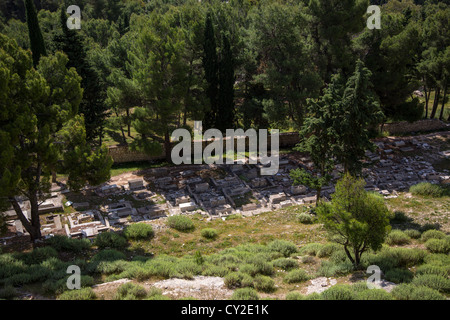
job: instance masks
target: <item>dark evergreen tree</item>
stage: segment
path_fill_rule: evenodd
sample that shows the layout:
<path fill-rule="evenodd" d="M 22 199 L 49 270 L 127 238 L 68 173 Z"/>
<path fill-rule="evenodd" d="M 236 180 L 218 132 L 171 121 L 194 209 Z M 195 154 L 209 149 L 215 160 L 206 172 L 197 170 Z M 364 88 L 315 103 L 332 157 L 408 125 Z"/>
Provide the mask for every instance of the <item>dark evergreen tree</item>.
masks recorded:
<path fill-rule="evenodd" d="M 217 117 L 216 115 L 215 127 L 223 132 L 229 128 L 233 128 L 234 116 L 235 109 L 234 104 L 234 85 L 235 79 L 233 55 L 227 36 L 223 35 L 223 43 L 222 56 L 219 65 L 219 83 L 218 104 Z"/>
<path fill-rule="evenodd" d="M 44 41 L 39 24 L 39 23 L 35 6 L 32 0 L 25 0 L 26 14 L 26 18 L 28 27 L 30 42 L 30 46 L 32 53 L 33 63 L 34 67 L 37 67 L 41 56 L 45 56 L 47 55 Z"/>
<path fill-rule="evenodd" d="M 214 126 L 216 121 L 216 116 L 218 109 L 219 66 L 217 55 L 216 41 L 215 38 L 214 28 L 212 23 L 211 14 L 208 14 L 206 19 L 204 35 L 204 48 L 203 65 L 205 72 L 205 77 L 207 84 L 206 94 L 210 103 L 210 110 L 206 113 L 203 126 L 205 130 Z"/>
<path fill-rule="evenodd" d="M 83 98 L 79 108 L 79 113 L 84 115 L 85 121 L 87 139 L 90 143 L 97 142 L 101 143 L 106 119 L 108 112 L 105 102 L 106 97 L 104 85 L 102 83 L 99 76 L 89 63 L 87 59 L 86 51 L 81 37 L 76 30 L 71 30 L 66 27 L 67 16 L 63 8 L 61 8 L 60 21 L 61 27 L 63 31 L 55 37 L 56 48 L 66 53 L 69 59 L 68 67 L 74 67 L 82 78 L 81 85 L 84 91 Z"/>

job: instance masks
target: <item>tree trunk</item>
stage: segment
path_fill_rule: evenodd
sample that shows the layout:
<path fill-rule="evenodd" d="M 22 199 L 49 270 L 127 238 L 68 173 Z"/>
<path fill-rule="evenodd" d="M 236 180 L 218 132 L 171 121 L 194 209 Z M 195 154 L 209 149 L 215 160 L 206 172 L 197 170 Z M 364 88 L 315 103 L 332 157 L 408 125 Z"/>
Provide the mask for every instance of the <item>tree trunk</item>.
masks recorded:
<path fill-rule="evenodd" d="M 127 119 L 127 126 L 128 136 L 131 137 L 131 129 L 130 114 L 129 108 L 126 109 Z"/>
<path fill-rule="evenodd" d="M 437 87 L 436 89 L 434 102 L 433 105 L 432 111 L 430 117 L 430 119 L 434 119 L 438 107 L 438 103 L 440 94 L 440 87 Z"/>
<path fill-rule="evenodd" d="M 39 217 L 37 209 L 37 202 L 33 205 L 32 203 L 31 223 L 24 214 L 17 201 L 14 197 L 9 197 L 9 201 L 10 201 L 18 217 L 26 231 L 30 234 L 31 242 L 35 243 L 34 242 L 42 237 L 41 234 Z M 32 221 L 37 219 L 37 221 Z"/>
<path fill-rule="evenodd" d="M 319 203 L 321 196 L 321 191 L 322 187 L 320 187 L 317 189 L 316 202 L 316 208 L 319 204 Z"/>
<path fill-rule="evenodd" d="M 346 245 L 344 245 L 344 249 L 346 254 L 353 265 L 355 265 L 355 261 L 351 255 Z"/>
<path fill-rule="evenodd" d="M 447 87 L 446 83 L 444 87 L 443 100 L 441 110 L 439 118 L 439 120 L 443 120 L 443 116 L 445 104 L 446 95 L 447 91 Z"/>
<path fill-rule="evenodd" d="M 52 182 L 55 183 L 57 182 L 57 175 L 56 171 L 52 170 L 51 175 L 52 173 Z"/>
<path fill-rule="evenodd" d="M 166 161 L 169 163 L 172 163 L 171 156 L 171 150 L 170 135 L 168 130 L 166 130 L 165 137 L 164 145 Z"/>
<path fill-rule="evenodd" d="M 429 95 L 431 91 L 430 89 L 428 93 L 428 91 L 426 87 L 427 86 L 424 86 L 425 100 L 425 119 L 428 118 L 428 109 Z"/>

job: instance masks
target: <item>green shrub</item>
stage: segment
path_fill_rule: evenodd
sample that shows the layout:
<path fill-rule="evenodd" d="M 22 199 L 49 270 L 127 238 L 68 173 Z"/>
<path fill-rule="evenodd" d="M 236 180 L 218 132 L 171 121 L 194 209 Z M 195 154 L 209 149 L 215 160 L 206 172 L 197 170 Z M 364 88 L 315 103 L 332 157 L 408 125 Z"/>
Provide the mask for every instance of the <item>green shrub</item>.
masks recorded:
<path fill-rule="evenodd" d="M 217 238 L 218 234 L 217 230 L 212 228 L 206 228 L 201 231 L 202 238 L 203 237 L 207 239 L 213 239 Z"/>
<path fill-rule="evenodd" d="M 138 240 L 144 240 L 153 238 L 155 234 L 151 225 L 143 223 L 136 223 L 130 225 L 126 227 L 124 231 L 124 235 L 127 239 Z"/>
<path fill-rule="evenodd" d="M 391 294 L 382 289 L 370 289 L 372 290 L 367 290 L 356 293 L 355 300 L 393 300 L 393 298 Z"/>
<path fill-rule="evenodd" d="M 53 279 L 49 279 L 42 284 L 42 286 L 45 292 L 49 294 L 60 294 L 68 290 L 67 285 L 67 281 L 69 277 L 69 275 L 65 274 L 66 275 L 62 278 L 58 280 Z M 82 288 L 90 287 L 94 285 L 94 280 L 91 276 L 85 275 L 81 275 L 80 280 L 81 289 Z"/>
<path fill-rule="evenodd" d="M 126 247 L 127 243 L 126 239 L 114 232 L 103 232 L 98 235 L 93 243 L 101 249 L 109 248 L 118 249 L 122 249 Z"/>
<path fill-rule="evenodd" d="M 332 261 L 322 261 L 321 265 L 318 270 L 317 273 L 318 275 L 326 277 L 342 276 L 347 274 L 353 271 L 354 269 L 353 265 L 350 261 L 342 262 L 337 263 Z"/>
<path fill-rule="evenodd" d="M 428 264 L 431 264 L 441 266 L 449 266 L 450 264 L 450 256 L 446 254 L 429 254 L 424 258 L 424 262 Z"/>
<path fill-rule="evenodd" d="M 305 212 L 304 212 L 297 214 L 297 219 L 300 223 L 305 224 L 311 224 L 313 223 L 315 219 L 312 215 Z"/>
<path fill-rule="evenodd" d="M 303 255 L 305 255 L 316 256 L 316 255 L 320 250 L 323 246 L 322 244 L 318 243 L 310 243 L 300 248 L 299 253 Z"/>
<path fill-rule="evenodd" d="M 23 256 L 24 258 L 25 263 L 30 264 L 28 265 L 35 264 L 39 264 L 44 261 L 52 257 L 58 257 L 58 251 L 53 248 L 49 246 L 45 246 L 47 247 L 42 247 L 34 249 L 29 253 L 28 253 Z"/>
<path fill-rule="evenodd" d="M 431 239 L 444 239 L 446 236 L 444 232 L 437 230 L 426 230 L 421 236 L 421 241 L 425 242 Z"/>
<path fill-rule="evenodd" d="M 381 251 L 379 255 L 384 258 L 392 258 L 395 262 L 395 267 L 403 267 L 405 268 L 420 264 L 422 263 L 427 253 L 425 250 L 415 248 L 411 249 L 405 248 L 388 248 Z M 384 270 L 386 269 L 381 269 Z"/>
<path fill-rule="evenodd" d="M 180 276 L 187 279 L 192 279 L 194 275 L 198 275 L 202 273 L 202 266 L 198 264 L 195 260 L 185 259 L 181 259 L 175 264 L 174 265 L 175 269 L 179 276 Z"/>
<path fill-rule="evenodd" d="M 170 300 L 170 298 L 164 295 L 163 294 L 162 290 L 154 287 L 152 287 L 149 291 L 145 300 Z M 188 300 L 194 300 L 192 299 L 185 299 Z M 186 300 L 184 299 L 179 299 L 182 300 Z"/>
<path fill-rule="evenodd" d="M 268 249 L 272 251 L 278 252 L 282 254 L 286 257 L 292 256 L 290 255 L 298 252 L 298 249 L 296 245 L 291 242 L 284 240 L 274 240 L 268 244 Z"/>
<path fill-rule="evenodd" d="M 98 262 L 103 261 L 108 261 L 125 260 L 126 258 L 125 254 L 116 250 L 112 249 L 106 249 L 108 250 L 103 250 L 99 251 L 96 255 L 95 254 L 91 260 L 92 261 Z"/>
<path fill-rule="evenodd" d="M 386 238 L 386 243 L 390 245 L 402 245 L 410 243 L 411 239 L 407 234 L 399 230 L 394 230 L 390 232 Z"/>
<path fill-rule="evenodd" d="M 55 235 L 55 236 L 50 238 L 46 241 L 50 246 L 58 251 L 62 251 L 75 253 L 79 253 L 90 248 L 91 242 L 87 239 L 73 239 L 66 236 L 59 235 Z"/>
<path fill-rule="evenodd" d="M 329 260 L 336 263 L 340 263 L 349 261 L 349 259 L 345 251 L 343 250 L 337 250 L 332 253 Z"/>
<path fill-rule="evenodd" d="M 224 277 L 230 273 L 230 270 L 226 267 L 218 265 L 209 265 L 203 270 L 202 275 L 207 276 L 213 276 Z"/>
<path fill-rule="evenodd" d="M 168 226 L 181 232 L 189 232 L 194 230 L 195 228 L 194 224 L 192 220 L 185 216 L 179 215 L 175 215 L 177 216 L 170 216 L 168 219 Z"/>
<path fill-rule="evenodd" d="M 408 236 L 413 239 L 418 239 L 422 236 L 421 235 L 420 231 L 413 229 L 408 229 L 403 232 Z"/>
<path fill-rule="evenodd" d="M 305 270 L 300 269 L 296 269 L 289 272 L 285 275 L 284 280 L 287 283 L 298 283 L 306 281 L 310 279 L 310 277 L 306 272 Z"/>
<path fill-rule="evenodd" d="M 391 293 L 395 299 L 400 300 L 446 300 L 445 296 L 444 296 L 436 290 L 427 287 L 421 286 L 416 286 L 412 284 L 400 284 L 393 289 Z"/>
<path fill-rule="evenodd" d="M 326 257 L 330 257 L 334 252 L 339 251 L 343 251 L 343 246 L 336 243 L 327 243 L 320 248 L 317 253 L 317 257 L 322 258 Z"/>
<path fill-rule="evenodd" d="M 356 298 L 356 294 L 352 291 L 350 287 L 346 285 L 335 285 L 321 293 L 321 295 L 322 299 L 327 300 L 353 300 Z"/>
<path fill-rule="evenodd" d="M 444 266 L 435 265 L 431 264 L 424 264 L 416 269 L 416 275 L 431 274 L 439 275 L 445 277 L 446 277 L 450 276 L 450 265 Z"/>
<path fill-rule="evenodd" d="M 390 223 L 393 224 L 402 224 L 408 222 L 410 219 L 404 212 L 400 211 L 395 211 L 393 216 L 390 220 Z"/>
<path fill-rule="evenodd" d="M 300 258 L 301 262 L 301 263 L 306 264 L 314 264 L 316 261 L 313 256 L 304 256 Z"/>
<path fill-rule="evenodd" d="M 427 182 L 424 182 L 420 183 L 410 187 L 409 191 L 414 195 L 426 196 L 435 197 L 441 197 L 447 194 L 447 190 L 445 188 L 435 184 L 432 184 Z"/>
<path fill-rule="evenodd" d="M 250 288 L 241 288 L 236 290 L 235 290 L 231 298 L 233 300 L 259 300 L 259 297 L 257 293 L 254 289 Z"/>
<path fill-rule="evenodd" d="M 15 288 L 13 286 L 9 285 L 10 286 L 6 286 L 0 289 L 0 299 L 12 299 L 16 297 L 17 296 L 17 292 Z"/>
<path fill-rule="evenodd" d="M 305 298 L 301 293 L 297 292 L 290 292 L 286 295 L 285 299 L 288 300 L 304 300 Z"/>
<path fill-rule="evenodd" d="M 429 239 L 425 244 L 427 250 L 433 253 L 443 253 L 445 254 L 450 252 L 450 241 L 446 239 Z"/>
<path fill-rule="evenodd" d="M 90 288 L 81 288 L 83 289 L 66 291 L 59 295 L 58 300 L 94 300 L 96 299 L 96 295 L 92 289 Z"/>
<path fill-rule="evenodd" d="M 143 299 L 147 296 L 147 292 L 146 291 L 142 286 L 134 284 L 130 282 L 129 282 L 120 286 L 117 291 L 114 299 L 117 300 L 139 300 Z"/>
<path fill-rule="evenodd" d="M 298 263 L 295 260 L 287 258 L 281 258 L 277 259 L 272 262 L 275 267 L 285 270 L 290 270 L 298 267 Z"/>
<path fill-rule="evenodd" d="M 440 275 L 432 274 L 424 274 L 416 276 L 411 283 L 417 286 L 423 286 L 431 288 L 445 293 L 450 292 L 450 280 L 446 277 Z"/>
<path fill-rule="evenodd" d="M 410 283 L 413 278 L 413 273 L 407 269 L 401 269 L 393 268 L 395 269 L 391 269 L 386 272 L 385 273 L 385 279 L 389 281 L 393 282 L 397 284 L 402 283 Z"/>
<path fill-rule="evenodd" d="M 262 292 L 270 293 L 276 290 L 274 280 L 267 276 L 259 275 L 257 276 L 256 276 L 253 283 L 256 290 Z"/>
<path fill-rule="evenodd" d="M 224 281 L 225 286 L 230 289 L 240 288 L 241 286 L 241 282 L 243 277 L 243 273 L 239 272 L 232 272 L 225 276 Z"/>

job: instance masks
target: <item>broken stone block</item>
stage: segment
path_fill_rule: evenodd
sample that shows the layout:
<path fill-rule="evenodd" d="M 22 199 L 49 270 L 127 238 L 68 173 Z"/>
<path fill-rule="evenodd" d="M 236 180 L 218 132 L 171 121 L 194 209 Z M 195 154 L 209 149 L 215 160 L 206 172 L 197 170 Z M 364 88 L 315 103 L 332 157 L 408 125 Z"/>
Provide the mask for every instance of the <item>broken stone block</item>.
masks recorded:
<path fill-rule="evenodd" d="M 405 142 L 401 140 L 399 141 L 395 141 L 394 144 L 396 147 L 401 147 L 405 146 Z"/>
<path fill-rule="evenodd" d="M 405 152 L 411 152 L 415 150 L 411 147 L 402 147 L 404 148 L 400 148 L 400 151 Z"/>
<path fill-rule="evenodd" d="M 307 190 L 306 186 L 300 185 L 292 185 L 290 189 L 292 194 L 297 195 L 304 194 L 308 191 Z"/>
<path fill-rule="evenodd" d="M 89 208 L 90 204 L 87 202 L 83 202 L 79 203 L 73 203 L 72 206 L 75 210 L 85 210 Z"/>
<path fill-rule="evenodd" d="M 316 200 L 316 196 L 309 196 L 311 197 L 306 197 L 302 199 L 305 204 L 310 204 L 315 202 Z"/>
<path fill-rule="evenodd" d="M 184 196 L 176 198 L 176 202 L 175 200 L 176 205 L 179 205 L 183 203 L 187 203 L 191 202 L 191 198 L 188 196 Z"/>
<path fill-rule="evenodd" d="M 200 183 L 201 184 L 197 184 L 195 187 L 196 192 L 199 193 L 207 192 L 209 188 L 209 184 L 207 183 Z"/>
<path fill-rule="evenodd" d="M 283 208 L 288 207 L 293 205 L 292 201 L 291 200 L 288 200 L 280 202 L 280 208 Z"/>
<path fill-rule="evenodd" d="M 130 191 L 131 190 L 138 190 L 143 189 L 145 188 L 144 183 L 145 182 L 141 179 L 133 179 L 128 181 Z"/>
<path fill-rule="evenodd" d="M 269 200 L 270 203 L 272 204 L 276 204 L 281 202 L 285 200 L 286 200 L 286 196 L 283 191 L 281 193 L 270 195 Z"/>
<path fill-rule="evenodd" d="M 211 207 L 215 207 L 217 206 L 226 204 L 226 200 L 225 197 L 221 196 L 220 196 L 216 198 L 212 198 L 211 197 L 210 202 Z"/>
<path fill-rule="evenodd" d="M 192 211 L 196 209 L 197 207 L 197 206 L 194 202 L 191 202 L 187 203 L 183 203 L 179 205 L 180 210 L 181 212 Z"/>
<path fill-rule="evenodd" d="M 242 211 L 249 211 L 256 210 L 259 206 L 255 203 L 252 203 L 248 204 L 242 206 Z"/>

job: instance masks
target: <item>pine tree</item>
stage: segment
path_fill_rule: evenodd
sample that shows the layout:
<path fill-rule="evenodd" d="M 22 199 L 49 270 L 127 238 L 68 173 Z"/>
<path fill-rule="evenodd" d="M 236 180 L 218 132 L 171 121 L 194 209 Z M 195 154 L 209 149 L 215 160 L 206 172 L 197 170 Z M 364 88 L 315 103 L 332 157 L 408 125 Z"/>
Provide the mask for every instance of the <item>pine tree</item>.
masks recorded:
<path fill-rule="evenodd" d="M 108 112 L 105 102 L 106 96 L 106 91 L 100 80 L 99 76 L 89 63 L 87 59 L 86 51 L 81 37 L 77 31 L 68 29 L 66 25 L 67 16 L 63 8 L 60 9 L 60 24 L 62 29 L 62 33 L 58 34 L 55 38 L 56 47 L 66 53 L 69 59 L 68 66 L 76 69 L 78 74 L 82 77 L 82 81 L 81 85 L 84 91 L 83 98 L 79 108 L 79 113 L 84 115 L 85 121 L 87 140 L 93 143 L 97 140 L 101 144 L 106 119 Z"/>
<path fill-rule="evenodd" d="M 217 49 L 214 29 L 210 13 L 208 13 L 205 24 L 204 39 L 204 48 L 203 65 L 205 72 L 205 78 L 208 84 L 207 86 L 206 93 L 210 103 L 210 111 L 205 115 L 204 122 L 204 130 L 211 128 L 215 125 L 218 110 L 219 70 L 219 66 L 217 54 Z"/>
<path fill-rule="evenodd" d="M 30 41 L 30 45 L 32 53 L 33 63 L 34 67 L 37 67 L 41 56 L 47 56 L 44 40 L 40 28 L 36 10 L 35 6 L 32 0 L 25 0 L 26 13 L 26 17 L 28 28 Z"/>

